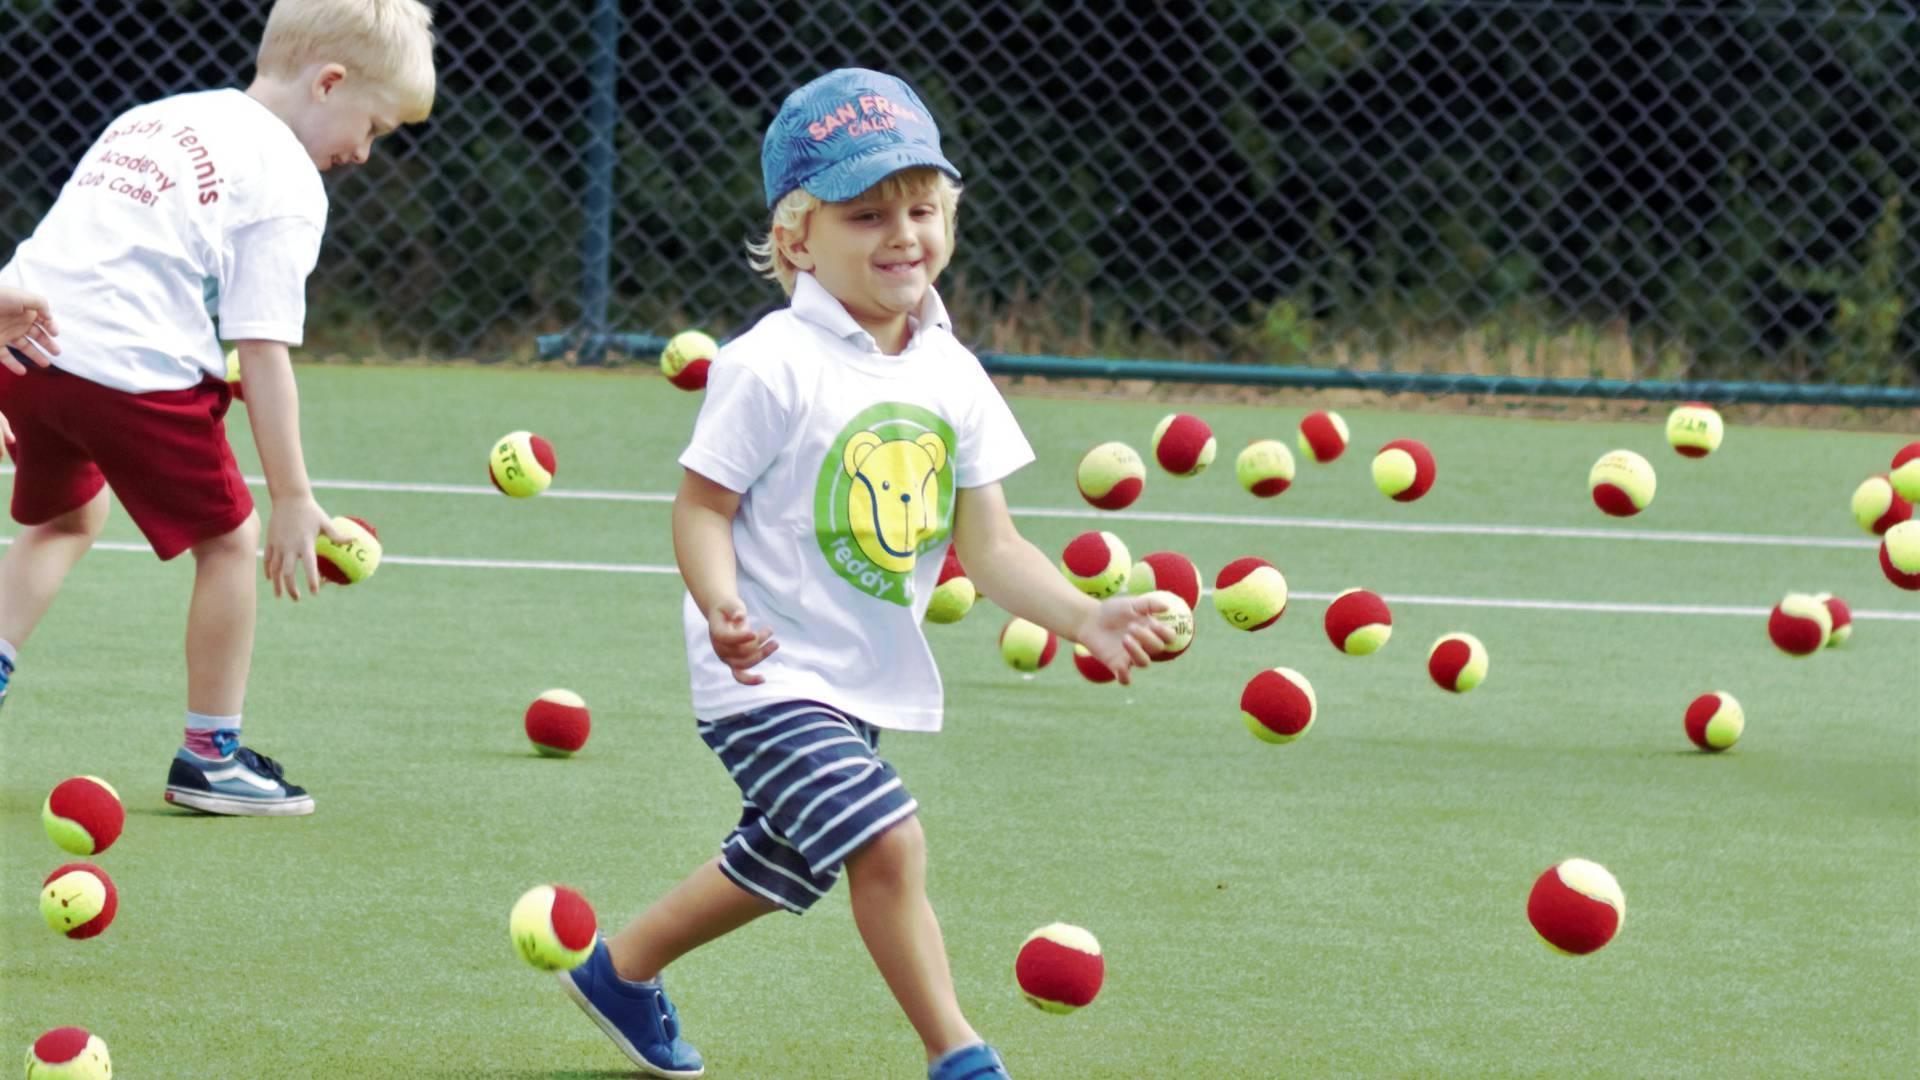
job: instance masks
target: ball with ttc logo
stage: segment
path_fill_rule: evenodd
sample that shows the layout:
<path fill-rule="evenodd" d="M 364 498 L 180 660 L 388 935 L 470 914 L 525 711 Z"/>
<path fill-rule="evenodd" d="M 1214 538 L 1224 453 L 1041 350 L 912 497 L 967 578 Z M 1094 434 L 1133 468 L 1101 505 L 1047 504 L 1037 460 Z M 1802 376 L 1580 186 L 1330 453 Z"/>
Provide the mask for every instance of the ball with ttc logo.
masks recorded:
<path fill-rule="evenodd" d="M 526 735 L 539 755 L 553 757 L 568 757 L 582 748 L 590 735 L 591 727 L 590 713 L 583 699 L 576 693 L 563 689 L 551 689 L 541 694 L 526 710 L 524 724 Z"/>
<path fill-rule="evenodd" d="M 1067 579 L 1083 593 L 1096 599 L 1105 599 L 1126 590 L 1133 560 L 1124 543 L 1113 532 L 1091 531 L 1076 536 L 1063 551 L 1060 566 Z"/>
<path fill-rule="evenodd" d="M 1256 631 L 1272 625 L 1285 613 L 1288 597 L 1287 583 L 1281 572 L 1266 560 L 1249 556 L 1231 561 L 1217 576 L 1212 597 L 1216 609 L 1229 625 L 1248 631 Z"/>
<path fill-rule="evenodd" d="M 1690 402 L 1677 407 L 1671 411 L 1666 424 L 1666 435 L 1670 445 L 1681 455 L 1692 458 L 1705 457 L 1720 447 L 1725 429 L 1720 414 L 1710 406 L 1699 402 Z"/>
<path fill-rule="evenodd" d="M 1096 508 L 1108 510 L 1124 509 L 1138 499 L 1143 490 L 1146 472 L 1142 459 L 1130 446 L 1120 442 L 1107 442 L 1092 448 L 1081 460 L 1076 470 L 1076 487 L 1083 499 Z"/>
<path fill-rule="evenodd" d="M 26 1080 L 111 1080 L 113 1073 L 110 1057 L 105 1043 L 99 1036 L 79 1027 L 64 1027 L 45 1032 L 30 1047 L 26 1062 Z"/>
<path fill-rule="evenodd" d="M 524 498 L 538 495 L 549 487 L 557 471 L 557 463 L 553 447 L 547 440 L 528 431 L 516 431 L 502 437 L 493 445 L 489 457 L 489 478 L 496 488 L 511 497 Z"/>
<path fill-rule="evenodd" d="M 1097 996 L 1103 984 L 1105 967 L 1100 945 L 1094 935 L 1082 928 L 1064 923 L 1053 923 L 1036 930 L 1025 939 L 1016 957 L 1015 971 L 1017 983 L 1025 1000 L 1044 1011 L 1057 1014 L 1071 1013 L 1091 1003 Z"/>
<path fill-rule="evenodd" d="M 322 533 L 315 541 L 315 551 L 320 575 L 326 581 L 340 585 L 350 585 L 371 577 L 379 567 L 383 552 L 377 531 L 372 525 L 357 517 L 334 517 L 331 523 L 335 531 L 347 537 L 344 542 L 337 543 Z"/>
<path fill-rule="evenodd" d="M 597 937 L 597 922 L 593 909 L 579 893 L 563 886 L 540 885 L 524 893 L 511 909 L 509 925 L 511 939 L 517 952 L 528 964 L 543 970 L 558 971 L 576 968 L 591 957 Z"/>
<path fill-rule="evenodd" d="M 96 855 L 110 848 L 121 834 L 125 820 L 125 810 L 115 791 L 105 780 L 90 776 L 80 776 L 61 781 L 50 793 L 43 806 L 43 826 L 49 837 L 64 850 L 77 855 Z"/>
<path fill-rule="evenodd" d="M 1252 442 L 1240 452 L 1236 460 L 1236 475 L 1243 488 L 1257 497 L 1267 498 L 1279 495 L 1289 488 L 1295 476 L 1295 464 L 1292 452 L 1283 442 L 1267 439 Z"/>

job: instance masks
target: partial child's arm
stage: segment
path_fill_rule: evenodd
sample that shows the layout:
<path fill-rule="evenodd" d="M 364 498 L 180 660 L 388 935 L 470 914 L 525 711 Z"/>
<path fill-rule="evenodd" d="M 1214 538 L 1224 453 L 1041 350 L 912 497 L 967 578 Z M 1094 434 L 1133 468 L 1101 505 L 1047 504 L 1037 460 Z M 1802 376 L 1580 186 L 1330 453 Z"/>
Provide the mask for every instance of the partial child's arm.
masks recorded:
<path fill-rule="evenodd" d="M 33 293 L 8 287 L 0 287 L 0 365 L 17 375 L 25 375 L 26 369 L 8 348 L 15 349 L 44 367 L 49 363 L 48 357 L 59 354 L 60 350 L 56 340 L 58 329 L 47 300 Z"/>
<path fill-rule="evenodd" d="M 770 628 L 753 629 L 749 613 L 738 594 L 737 563 L 732 537 L 732 523 L 740 502 L 739 494 L 689 469 L 673 504 L 672 527 L 676 562 L 697 608 L 707 617 L 713 651 L 732 671 L 736 681 L 752 686 L 765 680 L 749 670 L 777 650 Z"/>
<path fill-rule="evenodd" d="M 261 340 L 240 340 L 237 345 L 242 381 L 245 387 L 248 417 L 267 482 L 271 506 L 264 565 L 265 576 L 273 583 L 275 597 L 285 595 L 298 602 L 302 578 L 310 592 L 317 593 L 320 583 L 314 540 L 322 533 L 339 543 L 347 539 L 334 531 L 327 514 L 315 500 L 304 461 L 300 435 L 298 394 L 288 348 L 284 343 Z"/>
<path fill-rule="evenodd" d="M 1142 597 L 1118 596 L 1099 603 L 1084 595 L 1065 579 L 1049 558 L 1018 532 L 1009 512 L 1002 487 L 998 483 L 959 490 L 955 511 L 954 541 L 962 565 L 980 592 L 1004 609 L 1086 647 L 1096 660 L 1110 668 L 1122 684 L 1128 683 L 1128 667 L 1147 665 L 1149 646 L 1170 641 L 1173 633 L 1154 619 L 1155 604 Z"/>

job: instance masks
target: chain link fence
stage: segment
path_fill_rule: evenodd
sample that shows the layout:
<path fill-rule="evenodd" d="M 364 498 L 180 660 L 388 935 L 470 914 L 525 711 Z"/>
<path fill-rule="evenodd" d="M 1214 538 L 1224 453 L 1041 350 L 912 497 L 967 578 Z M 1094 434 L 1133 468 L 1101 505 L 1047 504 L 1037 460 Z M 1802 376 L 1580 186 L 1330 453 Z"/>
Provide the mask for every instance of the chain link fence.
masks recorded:
<path fill-rule="evenodd" d="M 762 229 L 758 138 L 786 91 L 831 66 L 874 65 L 906 76 L 933 108 L 967 181 L 958 254 L 943 287 L 964 336 L 991 351 L 1212 360 L 1410 371 L 1920 385 L 1920 22 L 1911 3 L 1493 2 L 858 0 L 689 4 L 607 0 L 506 0 L 438 6 L 442 87 L 433 120 L 383 142 L 369 166 L 329 177 L 335 213 L 311 289 L 310 348 L 319 352 L 494 358 L 529 354 L 536 333 L 739 328 L 780 296 L 745 268 L 741 244 Z M 267 3 L 0 0 L 0 84 L 9 110 L 0 249 L 30 231 L 85 147 L 118 109 L 180 89 L 245 84 Z"/>

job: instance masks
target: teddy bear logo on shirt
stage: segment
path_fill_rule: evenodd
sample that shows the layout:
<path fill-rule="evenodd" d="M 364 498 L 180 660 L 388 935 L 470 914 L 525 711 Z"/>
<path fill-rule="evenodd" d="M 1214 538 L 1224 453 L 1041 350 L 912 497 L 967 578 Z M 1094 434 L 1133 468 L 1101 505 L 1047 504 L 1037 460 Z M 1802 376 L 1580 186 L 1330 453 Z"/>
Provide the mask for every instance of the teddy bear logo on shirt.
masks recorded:
<path fill-rule="evenodd" d="M 921 539 L 937 527 L 941 492 L 940 475 L 949 455 L 946 444 L 937 434 L 929 432 L 912 439 L 885 439 L 871 431 L 860 431 L 849 438 L 842 456 L 843 469 L 853 481 L 847 492 L 848 523 L 862 554 L 875 565 L 898 574 L 912 570 Z"/>

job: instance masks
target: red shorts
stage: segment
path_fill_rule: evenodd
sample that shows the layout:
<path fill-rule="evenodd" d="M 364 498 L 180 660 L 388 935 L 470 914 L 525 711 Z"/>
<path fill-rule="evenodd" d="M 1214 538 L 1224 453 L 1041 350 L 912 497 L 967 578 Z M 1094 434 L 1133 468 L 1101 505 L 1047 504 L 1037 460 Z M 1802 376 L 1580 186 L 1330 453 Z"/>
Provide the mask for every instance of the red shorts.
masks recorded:
<path fill-rule="evenodd" d="M 0 367 L 0 406 L 18 440 L 12 449 L 16 467 L 11 503 L 12 518 L 22 525 L 39 525 L 84 505 L 108 484 L 161 560 L 170 559 L 198 543 L 227 534 L 247 521 L 255 505 L 227 441 L 223 420 L 233 397 L 227 382 L 211 378 L 190 389 L 130 394 L 60 370 L 29 365 L 29 374 L 20 377 Z"/>

